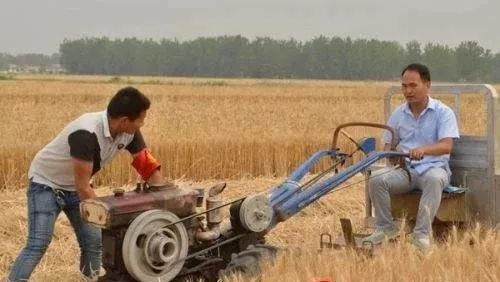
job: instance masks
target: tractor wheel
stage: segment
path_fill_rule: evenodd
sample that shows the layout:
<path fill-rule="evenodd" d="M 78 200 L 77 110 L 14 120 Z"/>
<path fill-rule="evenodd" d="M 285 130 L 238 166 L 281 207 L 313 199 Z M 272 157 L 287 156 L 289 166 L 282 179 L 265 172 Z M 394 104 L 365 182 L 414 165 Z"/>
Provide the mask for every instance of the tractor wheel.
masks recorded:
<path fill-rule="evenodd" d="M 255 245 L 251 245 L 245 250 L 238 253 L 232 255 L 231 260 L 225 269 L 221 270 L 219 274 L 220 277 L 227 276 L 234 274 L 239 274 L 243 276 L 251 277 L 255 277 L 260 276 L 261 272 L 260 264 L 262 263 L 273 262 L 276 256 L 278 249 L 272 246 L 264 244 L 257 244 Z"/>

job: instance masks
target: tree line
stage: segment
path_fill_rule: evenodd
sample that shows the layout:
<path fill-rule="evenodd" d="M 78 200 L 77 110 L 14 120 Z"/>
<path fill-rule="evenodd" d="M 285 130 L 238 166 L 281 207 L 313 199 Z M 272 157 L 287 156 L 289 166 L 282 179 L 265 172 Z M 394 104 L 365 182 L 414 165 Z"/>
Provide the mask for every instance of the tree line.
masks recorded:
<path fill-rule="evenodd" d="M 368 80 L 389 80 L 397 78 L 402 67 L 408 63 L 421 62 L 430 67 L 433 80 L 442 81 L 477 82 L 500 82 L 500 53 L 495 53 L 483 47 L 477 41 L 465 41 L 454 47 L 436 43 L 421 44 L 415 40 L 403 45 L 395 41 L 385 41 L 373 39 L 357 39 L 320 36 L 304 42 L 293 39 L 281 40 L 264 37 L 259 37 L 251 40 L 242 36 L 220 36 L 218 37 L 200 37 L 194 40 L 182 41 L 167 39 L 158 40 L 130 38 L 118 39 L 110 39 L 106 37 L 95 37 L 70 40 L 64 40 L 60 45 L 59 54 L 45 57 L 53 59 L 57 58 L 67 72 L 79 74 L 138 75 L 216 77 L 285 78 Z M 0 66 L 6 56 L 0 55 Z"/>

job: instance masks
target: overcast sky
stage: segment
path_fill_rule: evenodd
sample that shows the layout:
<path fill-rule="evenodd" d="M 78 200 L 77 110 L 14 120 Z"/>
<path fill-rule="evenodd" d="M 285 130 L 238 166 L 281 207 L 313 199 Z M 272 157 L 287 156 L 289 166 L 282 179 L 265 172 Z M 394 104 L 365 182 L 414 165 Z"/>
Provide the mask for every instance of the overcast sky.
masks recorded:
<path fill-rule="evenodd" d="M 59 44 L 64 38 L 73 39 L 89 36 L 107 36 L 111 38 L 135 37 L 142 38 L 174 38 L 186 40 L 202 36 L 231 35 L 241 34 L 247 37 L 263 36 L 284 39 L 292 37 L 304 41 L 319 35 L 395 40 L 404 44 L 410 40 L 417 40 L 423 43 L 431 41 L 455 46 L 463 40 L 477 40 L 483 46 L 500 53 L 500 0 L 294 0 L 86 0 L 48 0 L 38 1 L 16 0 L 12 1 L 0 0 L 0 51 L 15 54 L 32 52 L 50 54 L 58 51 Z"/>

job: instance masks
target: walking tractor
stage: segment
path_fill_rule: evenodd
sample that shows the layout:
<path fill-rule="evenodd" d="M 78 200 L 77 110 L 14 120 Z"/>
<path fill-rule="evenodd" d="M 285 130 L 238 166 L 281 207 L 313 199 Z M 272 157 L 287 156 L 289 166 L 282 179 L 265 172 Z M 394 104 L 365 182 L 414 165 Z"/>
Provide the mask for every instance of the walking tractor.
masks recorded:
<path fill-rule="evenodd" d="M 103 232 L 103 267 L 107 273 L 99 281 L 171 281 L 177 278 L 193 276 L 203 277 L 208 281 L 216 281 L 220 276 L 239 271 L 250 273 L 258 271 L 258 262 L 262 259 L 272 259 L 277 249 L 265 244 L 265 236 L 275 227 L 332 191 L 358 173 L 364 173 L 368 177 L 378 161 L 389 157 L 398 166 L 405 166 L 407 154 L 396 151 L 397 139 L 392 128 L 380 124 L 360 122 L 342 124 L 335 129 L 331 148 L 315 152 L 280 184 L 266 192 L 227 201 L 223 200 L 221 194 L 226 185 L 220 184 L 210 188 L 206 194 L 203 188 L 180 188 L 176 186 L 155 186 L 147 184 L 138 184 L 135 190 L 126 192 L 120 189 L 112 195 L 83 201 L 80 208 L 83 220 L 101 228 Z M 485 136 L 462 136 L 455 144 L 450 163 L 453 171 L 452 186 L 457 187 L 467 187 L 469 192 L 444 197 L 437 219 L 447 221 L 463 221 L 474 218 L 496 223 L 500 220 L 500 194 L 496 184 L 498 177 L 495 173 L 495 167 L 500 167 L 500 159 L 495 155 L 497 127 L 495 120 L 495 110 L 500 108 L 495 90 L 487 85 L 457 85 L 453 86 L 432 86 L 432 94 L 443 93 L 453 95 L 455 104 L 454 110 L 458 118 L 461 98 L 475 93 L 484 98 L 484 107 L 487 111 Z M 336 144 L 340 132 L 350 136 L 343 130 L 352 126 L 375 127 L 392 132 L 392 151 L 378 151 L 375 137 L 366 137 L 354 142 L 357 146 L 355 152 L 342 152 Z M 396 199 L 393 206 L 395 216 L 405 213 L 411 216 L 418 200 L 418 194 L 412 194 L 407 198 Z M 310 173 L 317 163 L 324 158 L 332 160 L 331 166 L 306 181 L 302 179 Z M 346 166 L 346 160 L 361 150 L 365 157 L 351 165 Z M 390 109 L 392 96 L 397 93 L 396 88 L 391 88 L 386 96 L 386 114 Z M 366 200 L 366 217 L 371 218 L 371 206 L 368 196 Z M 453 205 L 448 209 L 447 202 Z"/>

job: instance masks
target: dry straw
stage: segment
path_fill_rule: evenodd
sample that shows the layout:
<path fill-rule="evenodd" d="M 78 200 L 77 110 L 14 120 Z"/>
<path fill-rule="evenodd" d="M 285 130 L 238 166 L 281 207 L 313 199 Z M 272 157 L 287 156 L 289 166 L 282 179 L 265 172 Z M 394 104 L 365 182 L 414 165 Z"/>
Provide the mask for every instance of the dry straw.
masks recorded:
<path fill-rule="evenodd" d="M 280 182 L 287 173 L 314 151 L 328 147 L 333 129 L 340 123 L 354 121 L 384 122 L 382 97 L 388 83 L 323 81 L 228 80 L 149 78 L 128 78 L 65 76 L 59 77 L 27 76 L 20 79 L 0 82 L 0 111 L 2 115 L 0 149 L 0 194 L 0 212 L 3 216 L 0 228 L 0 279 L 7 274 L 12 262 L 25 241 L 26 227 L 26 207 L 25 200 L 26 172 L 34 153 L 53 138 L 65 124 L 84 112 L 104 109 L 111 95 L 125 84 L 111 82 L 127 82 L 138 87 L 152 99 L 152 107 L 143 132 L 154 153 L 162 162 L 165 174 L 182 185 L 209 186 L 223 179 L 228 182 L 228 189 L 223 193 L 227 199 L 263 191 Z M 328 277 L 335 281 L 500 281 L 500 238 L 490 229 L 477 227 L 465 232 L 456 233 L 425 256 L 420 255 L 405 242 L 385 247 L 377 258 L 369 259 L 348 251 L 317 254 L 320 232 L 338 233 L 340 217 L 352 217 L 356 226 L 360 226 L 363 213 L 363 184 L 358 184 L 327 196 L 286 222 L 280 224 L 267 238 L 270 243 L 290 250 L 278 258 L 276 265 L 267 267 L 261 281 L 311 281 L 313 277 Z M 32 281 L 77 281 L 80 277 L 77 269 L 78 247 L 68 220 L 62 215 L 56 225 L 54 237 L 47 253 L 32 277 Z M 129 167 L 130 158 L 125 154 L 100 173 L 96 182 L 102 186 L 119 185 L 133 181 L 134 174 Z M 479 98 L 463 101 L 460 119 L 463 133 L 482 133 L 484 129 L 483 103 Z M 377 135 L 376 131 L 356 129 L 350 133 L 358 138 L 366 135 Z M 340 146 L 348 151 L 353 148 L 344 139 Z M 99 188 L 98 193 L 102 195 L 110 192 L 108 188 Z M 230 281 L 245 281 L 234 276 Z M 361 179 L 355 178 L 348 183 L 355 183 Z"/>

